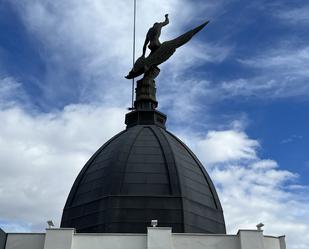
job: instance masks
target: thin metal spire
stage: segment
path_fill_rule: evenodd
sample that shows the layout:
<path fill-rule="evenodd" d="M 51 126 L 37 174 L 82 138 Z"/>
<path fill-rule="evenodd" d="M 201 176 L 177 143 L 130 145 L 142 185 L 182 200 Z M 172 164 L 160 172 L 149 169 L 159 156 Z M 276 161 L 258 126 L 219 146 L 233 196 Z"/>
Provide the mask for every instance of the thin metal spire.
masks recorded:
<path fill-rule="evenodd" d="M 136 23 L 136 0 L 134 0 L 134 13 L 133 30 L 133 58 L 132 65 L 133 63 L 132 67 L 134 67 L 135 57 L 135 39 Z M 132 81 L 132 103 L 131 107 L 133 111 L 134 108 L 134 92 L 135 82 L 135 78 L 133 78 Z"/>

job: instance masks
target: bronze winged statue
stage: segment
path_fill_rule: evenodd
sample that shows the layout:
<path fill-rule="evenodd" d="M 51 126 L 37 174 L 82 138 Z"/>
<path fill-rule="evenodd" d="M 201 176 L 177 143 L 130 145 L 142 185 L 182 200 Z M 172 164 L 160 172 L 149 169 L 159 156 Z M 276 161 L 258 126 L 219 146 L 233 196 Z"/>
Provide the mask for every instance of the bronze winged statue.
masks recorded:
<path fill-rule="evenodd" d="M 143 55 L 136 60 L 132 69 L 126 77 L 127 79 L 131 79 L 139 76 L 145 73 L 154 67 L 156 67 L 162 63 L 170 58 L 174 53 L 176 49 L 188 42 L 192 37 L 206 26 L 209 22 L 208 20 L 199 26 L 187 32 L 172 40 L 166 41 L 161 44 L 159 40 L 159 37 L 161 33 L 161 28 L 169 23 L 168 15 L 166 13 L 165 17 L 165 21 L 160 23 L 155 23 L 152 28 L 151 27 L 147 33 L 146 38 L 143 48 Z M 148 57 L 145 57 L 146 47 L 149 42 L 148 48 L 152 51 L 151 52 Z"/>
<path fill-rule="evenodd" d="M 161 43 L 159 39 L 161 32 L 162 27 L 163 27 L 169 23 L 168 13 L 167 15 L 166 13 L 164 22 L 158 22 L 153 25 L 148 31 L 146 37 L 143 47 L 143 51 L 142 55 L 136 60 L 132 69 L 126 77 L 128 79 L 132 79 L 144 74 L 142 78 L 137 81 L 136 93 L 136 97 L 134 103 L 134 107 L 130 108 L 130 110 L 154 110 L 158 105 L 156 98 L 156 94 L 155 79 L 160 73 L 159 65 L 170 58 L 174 53 L 176 49 L 188 42 L 192 37 L 206 26 L 209 22 L 208 20 L 199 26 L 187 32 L 172 40 Z M 147 57 L 145 57 L 147 45 L 151 52 Z"/>

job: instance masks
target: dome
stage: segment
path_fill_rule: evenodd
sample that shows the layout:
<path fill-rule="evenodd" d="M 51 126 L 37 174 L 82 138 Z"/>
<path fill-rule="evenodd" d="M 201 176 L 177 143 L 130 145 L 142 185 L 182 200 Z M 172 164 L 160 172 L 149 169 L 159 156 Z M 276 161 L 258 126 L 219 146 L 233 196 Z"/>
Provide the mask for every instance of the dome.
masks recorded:
<path fill-rule="evenodd" d="M 133 111 L 126 116 L 127 128 L 106 142 L 89 160 L 83 168 L 75 181 L 67 200 L 63 213 L 61 227 L 75 227 L 77 232 L 132 233 L 145 233 L 152 219 L 158 220 L 158 227 L 172 227 L 172 231 L 178 233 L 205 233 L 226 234 L 225 225 L 222 208 L 214 186 L 204 167 L 190 149 L 174 135 L 165 129 L 165 115 L 156 111 L 143 112 L 139 111 Z"/>

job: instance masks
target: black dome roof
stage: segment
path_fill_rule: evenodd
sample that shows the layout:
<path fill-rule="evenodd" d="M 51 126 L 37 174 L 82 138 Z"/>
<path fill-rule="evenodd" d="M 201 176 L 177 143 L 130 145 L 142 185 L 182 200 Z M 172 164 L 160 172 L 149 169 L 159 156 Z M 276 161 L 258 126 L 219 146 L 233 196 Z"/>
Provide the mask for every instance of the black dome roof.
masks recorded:
<path fill-rule="evenodd" d="M 61 227 L 74 227 L 79 232 L 146 233 L 146 229 L 152 219 L 157 219 L 159 226 L 172 227 L 173 232 L 200 233 L 218 233 L 222 234 L 226 233 L 223 212 L 214 185 L 201 163 L 185 144 L 164 128 L 165 118 L 156 110 L 153 117 L 159 122 L 150 122 L 149 113 L 145 122 L 130 123 L 128 115 L 127 120 L 128 128 L 115 136 L 101 147 L 88 161 L 76 179 L 68 198 L 62 215 Z"/>

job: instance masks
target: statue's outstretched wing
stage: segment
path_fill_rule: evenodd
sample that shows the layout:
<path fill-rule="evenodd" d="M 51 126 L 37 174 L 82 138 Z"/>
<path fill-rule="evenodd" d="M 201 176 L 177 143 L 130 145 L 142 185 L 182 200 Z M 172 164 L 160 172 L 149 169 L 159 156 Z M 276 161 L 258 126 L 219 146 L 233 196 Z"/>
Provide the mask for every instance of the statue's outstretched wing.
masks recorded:
<path fill-rule="evenodd" d="M 193 36 L 206 26 L 209 22 L 209 20 L 201 25 L 193 29 L 174 39 L 169 41 L 163 42 L 160 47 L 146 58 L 142 57 L 138 58 L 134 65 L 133 69 L 130 72 L 126 77 L 126 78 L 131 79 L 136 77 L 142 74 L 146 71 L 153 66 L 156 66 L 162 63 L 170 58 L 176 50 L 179 47 L 183 45 L 189 41 Z"/>
<path fill-rule="evenodd" d="M 173 55 L 177 48 L 178 48 L 188 42 L 192 37 L 206 26 L 209 22 L 209 20 L 201 25 L 193 29 L 174 39 L 163 43 L 161 45 L 155 52 L 147 57 L 145 62 L 148 67 L 155 66 L 156 66 L 162 63 L 167 60 Z"/>

